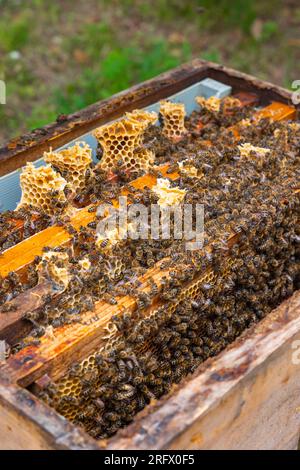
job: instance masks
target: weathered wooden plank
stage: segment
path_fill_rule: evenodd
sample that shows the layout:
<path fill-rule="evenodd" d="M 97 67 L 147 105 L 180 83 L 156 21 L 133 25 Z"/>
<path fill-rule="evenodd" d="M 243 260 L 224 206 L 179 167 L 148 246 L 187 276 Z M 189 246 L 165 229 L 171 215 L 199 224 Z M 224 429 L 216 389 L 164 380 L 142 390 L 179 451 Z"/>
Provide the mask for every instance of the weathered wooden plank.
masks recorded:
<path fill-rule="evenodd" d="M 14 310 L 6 313 L 0 313 L 0 340 L 5 340 L 10 344 L 14 344 L 28 333 L 32 328 L 32 323 L 23 319 L 27 312 L 34 312 L 44 305 L 43 295 L 50 295 L 54 298 L 61 293 L 53 288 L 53 283 L 46 281 L 39 284 L 25 292 L 18 295 L 14 300 L 9 303 L 14 306 Z"/>
<path fill-rule="evenodd" d="M 99 450 L 102 446 L 91 438 L 78 428 L 74 426 L 27 391 L 17 386 L 10 383 L 7 381 L 0 381 L 0 450 L 55 450 L 53 449 L 70 450 Z"/>
<path fill-rule="evenodd" d="M 110 441 L 108 449 L 187 449 L 295 449 L 299 438 L 300 420 L 300 397 L 299 393 L 300 381 L 299 344 L 297 356 L 295 347 L 300 339 L 300 291 L 298 291 L 258 324 L 251 328 L 228 348 L 213 359 L 208 360 L 194 374 L 174 389 L 173 393 L 147 409 L 132 424 Z"/>

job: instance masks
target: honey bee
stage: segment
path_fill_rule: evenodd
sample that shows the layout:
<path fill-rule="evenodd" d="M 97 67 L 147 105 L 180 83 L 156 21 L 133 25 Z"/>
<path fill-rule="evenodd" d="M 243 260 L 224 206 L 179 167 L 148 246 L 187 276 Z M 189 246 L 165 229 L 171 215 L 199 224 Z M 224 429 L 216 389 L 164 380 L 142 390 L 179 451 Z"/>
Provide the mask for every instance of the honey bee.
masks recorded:
<path fill-rule="evenodd" d="M 136 389 L 132 386 L 128 384 L 126 384 L 121 387 L 115 395 L 116 400 L 126 400 L 133 397 L 136 393 Z"/>
<path fill-rule="evenodd" d="M 130 422 L 138 411 L 144 408 L 153 397 L 160 397 L 207 358 L 216 354 L 234 340 L 243 330 L 262 318 L 286 296 L 290 295 L 300 282 L 297 246 L 300 234 L 297 230 L 297 201 L 291 194 L 291 189 L 297 187 L 298 142 L 292 132 L 266 121 L 240 129 L 241 142 L 273 149 L 266 157 L 241 158 L 234 136 L 230 136 L 227 128 L 245 112 L 223 102 L 218 113 L 195 112 L 186 119 L 186 126 L 192 133 L 176 146 L 163 137 L 159 127 L 153 126 L 145 132 L 144 143 L 155 152 L 157 164 L 170 162 L 168 173 L 178 170 L 178 161 L 187 160 L 204 175 L 200 178 L 182 175 L 175 185 L 186 190 L 186 202 L 205 204 L 205 232 L 203 249 L 192 253 L 186 251 L 182 240 L 125 240 L 121 248 L 114 247 L 114 256 L 126 266 L 123 276 L 103 275 L 106 258 L 103 251 L 108 245 L 108 241 L 103 241 L 102 252 L 95 246 L 95 221 L 78 231 L 69 226 L 73 252 L 70 260 L 72 277 L 71 285 L 61 299 L 43 298 L 46 303 L 41 312 L 28 312 L 35 327 L 28 342 L 39 336 L 39 327 L 44 328 L 49 322 L 54 326 L 80 320 L 81 310 L 91 310 L 99 299 L 107 299 L 112 305 L 116 305 L 116 297 L 128 294 L 136 300 L 137 308 L 132 314 L 125 311 L 111 318 L 116 330 L 114 341 L 108 340 L 103 351 L 96 354 L 94 371 L 76 366 L 68 372 L 81 383 L 79 403 L 72 404 L 78 411 L 76 420 L 97 438 L 109 436 Z M 106 173 L 91 166 L 86 175 L 85 187 L 78 197 L 78 204 L 93 203 L 88 212 L 95 212 L 97 202 L 117 197 L 123 184 L 131 193 L 131 202 L 140 202 L 148 206 L 158 201 L 150 189 L 135 189 L 130 180 L 134 175 L 124 174 L 121 160 L 115 170 L 117 181 L 108 182 Z M 24 288 L 24 283 L 12 276 L 1 281 L 0 303 L 9 301 Z M 161 281 L 161 287 L 150 277 L 145 294 L 138 278 L 159 261 L 162 270 L 169 272 Z M 91 272 L 78 276 L 78 262 L 83 253 L 89 256 L 92 265 Z M 29 236 L 39 227 L 31 224 L 29 211 L 16 215 L 24 220 L 24 236 Z M 187 291 L 182 288 L 209 269 L 206 280 Z M 43 224 L 56 223 L 67 230 L 70 223 L 60 215 L 54 220 L 45 218 Z M 155 312 L 147 310 L 155 296 L 159 304 Z M 213 144 L 211 149 L 201 143 L 201 139 L 209 139 Z M 229 249 L 228 241 L 234 233 L 237 240 Z M 164 176 L 152 167 L 149 173 L 156 177 Z M 32 270 L 31 285 L 37 282 L 36 271 Z M 283 139 L 276 138 L 273 134 L 278 128 Z M 8 218 L 0 216 L 0 223 L 8 224 Z M 97 154 L 101 158 L 103 150 L 99 145 Z M 0 250 L 7 241 L 0 239 Z M 19 238 L 12 237 L 10 243 L 18 242 Z M 199 131 L 199 117 L 204 125 Z M 53 192 L 54 206 L 57 195 Z"/>

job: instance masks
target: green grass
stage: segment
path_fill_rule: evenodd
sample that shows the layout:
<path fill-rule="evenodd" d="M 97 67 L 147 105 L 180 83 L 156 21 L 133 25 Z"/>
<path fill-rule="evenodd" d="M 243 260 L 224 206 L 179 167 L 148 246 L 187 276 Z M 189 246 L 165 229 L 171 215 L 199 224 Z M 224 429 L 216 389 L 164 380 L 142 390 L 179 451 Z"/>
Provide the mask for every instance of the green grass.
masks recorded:
<path fill-rule="evenodd" d="M 299 36 L 300 8 L 293 4 L 287 6 L 284 0 L 171 0 L 90 0 L 86 2 L 75 2 L 71 0 L 32 0 L 28 3 L 17 0 L 0 0 L 0 78 L 7 82 L 7 104 L 0 107 L 0 142 L 16 135 L 54 120 L 57 114 L 73 112 L 90 104 L 196 57 L 222 63 L 289 87 L 292 81 L 300 77 L 300 47 L 296 44 Z M 289 47 L 289 40 L 296 43 L 295 47 Z"/>
<path fill-rule="evenodd" d="M 30 27 L 28 21 L 26 17 L 22 18 L 18 18 L 14 21 L 12 23 L 8 22 L 5 18 L 0 20 L 0 49 L 2 49 L 4 53 L 9 51 L 18 50 L 25 46 L 29 39 L 30 33 Z"/>
<path fill-rule="evenodd" d="M 188 60 L 191 56 L 190 46 L 186 43 L 182 44 L 179 50 L 176 50 L 176 57 L 174 51 L 165 40 L 158 40 L 146 46 L 146 49 L 142 49 L 134 45 L 130 47 L 120 48 L 116 48 L 110 51 L 104 58 L 104 59 L 91 68 L 84 69 L 81 75 L 75 80 L 71 82 L 63 89 L 57 88 L 54 92 L 53 100 L 55 109 L 63 113 L 68 113 L 74 111 L 127 88 L 134 83 L 138 83 L 152 77 L 181 63 Z"/>
<path fill-rule="evenodd" d="M 250 34 L 250 28 L 257 16 L 256 9 L 256 3 L 252 0 L 235 0 L 234 2 L 229 0 L 204 0 L 198 3 L 203 7 L 204 10 L 200 17 L 200 23 L 204 26 L 208 26 L 211 28 L 221 27 L 226 29 L 236 27 L 242 30 L 246 34 Z"/>

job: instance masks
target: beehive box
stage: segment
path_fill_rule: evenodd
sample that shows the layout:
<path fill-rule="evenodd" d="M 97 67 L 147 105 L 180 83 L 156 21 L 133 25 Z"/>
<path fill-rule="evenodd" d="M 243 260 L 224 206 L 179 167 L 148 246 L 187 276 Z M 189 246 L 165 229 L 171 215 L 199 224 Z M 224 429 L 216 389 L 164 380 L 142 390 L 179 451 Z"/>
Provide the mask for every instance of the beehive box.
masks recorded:
<path fill-rule="evenodd" d="M 295 354 L 300 334 L 300 293 L 296 292 L 260 322 L 249 329 L 233 343 L 215 357 L 207 360 L 193 373 L 158 401 L 152 402 L 125 428 L 109 439 L 96 441 L 84 431 L 67 420 L 36 396 L 52 380 L 57 381 L 63 389 L 75 387 L 74 383 L 64 379 L 69 367 L 78 361 L 86 367 L 101 344 L 107 320 L 124 307 L 134 310 L 134 301 L 126 296 L 116 307 L 99 302 L 94 313 L 88 312 L 83 323 L 59 327 L 54 338 L 47 337 L 37 346 L 29 346 L 2 363 L 0 370 L 0 447 L 16 449 L 173 449 L 258 448 L 291 449 L 297 447 L 300 424 L 300 369 Z M 56 123 L 14 141 L 0 151 L 2 193 L 6 198 L 4 204 L 14 204 L 18 197 L 15 181 L 18 177 L 18 170 L 28 161 L 38 162 L 43 152 L 58 148 L 79 138 L 95 146 L 89 133 L 99 126 L 118 118 L 126 112 L 147 106 L 151 112 L 157 102 L 177 94 L 177 99 L 184 102 L 187 110 L 200 91 L 194 85 L 208 78 L 229 86 L 234 94 L 243 93 L 255 95 L 263 113 L 272 114 L 275 119 L 295 119 L 298 111 L 291 101 L 291 94 L 285 90 L 232 70 L 210 63 L 196 60 L 191 63 L 169 72 L 68 117 L 63 117 Z M 17 309 L 1 318 L 0 328 L 1 338 L 12 344 L 30 329 L 29 322 L 23 318 L 24 312 L 36 309 L 44 295 L 49 293 L 49 285 L 43 283 L 17 297 Z M 17 270 L 21 275 L 32 258 L 31 251 L 48 244 L 50 237 L 60 244 L 65 242 L 65 236 L 58 227 L 50 227 L 35 236 L 33 245 L 31 240 L 18 244 L 2 256 L 2 274 Z M 212 280 L 213 273 L 201 274 L 182 288 L 181 297 L 194 297 L 201 283 Z M 139 187 L 154 185 L 153 175 L 145 175 L 134 183 Z M 76 224 L 87 223 L 88 211 L 83 211 Z M 153 274 L 161 278 L 164 272 L 154 268 Z M 165 167 L 160 170 L 165 176 L 168 171 Z M 153 311 L 158 308 L 157 304 L 149 308 Z"/>

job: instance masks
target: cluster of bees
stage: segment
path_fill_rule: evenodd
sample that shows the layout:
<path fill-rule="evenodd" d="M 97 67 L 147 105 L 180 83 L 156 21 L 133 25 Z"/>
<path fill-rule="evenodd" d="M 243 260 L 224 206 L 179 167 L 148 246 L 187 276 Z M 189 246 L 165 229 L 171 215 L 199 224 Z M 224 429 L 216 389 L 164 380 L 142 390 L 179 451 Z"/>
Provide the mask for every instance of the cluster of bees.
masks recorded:
<path fill-rule="evenodd" d="M 51 217 L 43 212 L 43 211 L 36 208 L 23 207 L 18 210 L 12 211 L 6 211 L 0 214 L 0 253 L 15 245 L 23 240 L 44 229 L 51 225 Z M 22 230 L 18 230 L 18 225 L 21 221 L 22 225 Z"/>
<path fill-rule="evenodd" d="M 39 392 L 40 397 L 95 438 L 107 438 L 132 421 L 137 413 L 154 400 L 169 392 L 188 374 L 193 372 L 207 358 L 217 354 L 249 327 L 263 318 L 284 299 L 300 286 L 300 210 L 298 189 L 300 176 L 300 125 L 287 122 L 275 122 L 265 119 L 251 123 L 252 108 L 241 108 L 233 98 L 220 101 L 202 102 L 203 108 L 177 124 L 179 113 L 177 106 L 176 139 L 163 132 L 165 120 L 171 117 L 160 115 L 161 126 L 150 125 L 144 132 L 143 141 L 138 144 L 155 155 L 155 164 L 170 163 L 170 171 L 179 172 L 179 178 L 169 185 L 185 191 L 184 203 L 204 205 L 205 215 L 204 245 L 202 250 L 186 251 L 184 239 L 123 240 L 109 251 L 107 239 L 97 244 L 96 221 L 77 230 L 61 217 L 60 222 L 72 236 L 70 246 L 53 250 L 67 257 L 68 279 L 61 296 L 45 298 L 43 309 L 27 315 L 34 325 L 32 333 L 18 347 L 37 341 L 49 325 L 54 327 L 80 320 L 82 312 L 92 310 L 99 298 L 117 306 L 119 296 L 129 295 L 136 299 L 135 312 L 120 311 L 107 326 L 108 333 L 97 352 L 81 363 L 74 364 L 65 376 Z M 91 166 L 85 187 L 75 198 L 77 205 L 92 202 L 91 211 L 96 210 L 98 201 L 110 201 L 119 195 L 121 187 L 129 189 L 129 203 L 156 204 L 159 197 L 150 188 L 136 189 L 129 183 L 134 176 L 117 161 L 113 172 L 118 178 L 109 180 L 101 165 Z M 150 277 L 147 292 L 141 288 L 139 277 L 159 262 L 161 269 L 167 268 L 169 275 L 164 277 L 159 285 Z M 23 289 L 12 273 L 4 293 L 0 293 L 4 302 L 9 299 L 11 284 L 15 283 L 14 289 Z M 41 256 L 33 265 L 31 279 L 33 284 L 41 274 L 37 267 L 46 265 Z M 227 130 L 231 125 L 240 121 L 238 139 Z M 163 177 L 154 165 L 147 170 L 158 177 Z M 99 144 L 99 159 L 104 151 Z M 178 139 L 178 129 L 183 130 Z M 51 250 L 45 246 L 45 254 Z M 151 308 L 154 298 L 156 307 Z"/>

